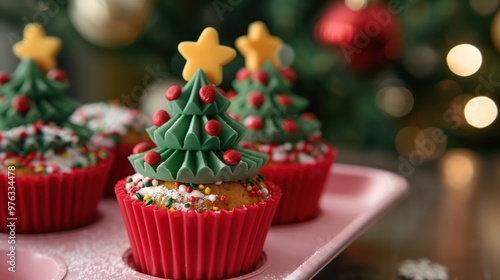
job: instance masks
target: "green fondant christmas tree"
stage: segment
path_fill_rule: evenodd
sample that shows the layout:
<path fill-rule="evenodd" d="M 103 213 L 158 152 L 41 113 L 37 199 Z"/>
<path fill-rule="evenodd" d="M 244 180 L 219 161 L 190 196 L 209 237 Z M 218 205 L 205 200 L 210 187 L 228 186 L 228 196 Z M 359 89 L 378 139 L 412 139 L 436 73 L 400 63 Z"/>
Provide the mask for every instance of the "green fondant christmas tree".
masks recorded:
<path fill-rule="evenodd" d="M 233 97 L 229 111 L 234 118 L 242 122 L 248 130 L 244 139 L 256 143 L 278 143 L 303 140 L 312 133 L 320 129 L 320 125 L 311 113 L 301 114 L 308 104 L 306 99 L 292 92 L 291 83 L 295 78 L 295 73 L 289 68 L 279 68 L 279 62 L 276 57 L 276 53 L 282 41 L 277 38 L 270 36 L 266 26 L 261 22 L 250 24 L 248 36 L 239 37 L 235 44 L 245 57 L 246 61 L 246 67 L 238 71 L 233 86 L 238 94 Z"/>
<path fill-rule="evenodd" d="M 12 77 L 4 73 L 0 74 L 0 94 L 2 98 L 0 102 L 0 130 L 7 130 L 18 126 L 30 124 L 40 121 L 47 123 L 51 122 L 61 126 L 68 126 L 74 129 L 83 136 L 88 137 L 89 132 L 68 122 L 68 118 L 80 104 L 63 94 L 68 86 L 65 73 L 61 70 L 55 68 L 55 56 L 59 50 L 61 43 L 58 38 L 46 37 L 43 28 L 38 24 L 30 24 L 25 27 L 24 40 L 14 45 L 14 53 L 22 60 Z"/>
<path fill-rule="evenodd" d="M 129 157 L 136 171 L 146 176 L 160 180 L 193 183 L 213 183 L 219 181 L 230 181 L 246 179 L 256 175 L 267 160 L 263 154 L 238 148 L 238 144 L 245 132 L 245 128 L 225 113 L 230 103 L 214 84 L 220 83 L 222 79 L 221 67 L 235 57 L 235 51 L 231 48 L 219 45 L 217 31 L 212 28 L 205 28 L 197 42 L 184 42 L 179 45 L 179 51 L 187 60 L 183 75 L 188 82 L 183 88 L 177 85 L 171 86 L 167 91 L 165 96 L 169 103 L 172 119 L 165 110 L 160 110 L 155 113 L 152 120 L 154 125 L 146 130 L 157 147 L 148 151 L 144 151 L 145 146 L 140 146 L 135 150 L 136 154 Z"/>

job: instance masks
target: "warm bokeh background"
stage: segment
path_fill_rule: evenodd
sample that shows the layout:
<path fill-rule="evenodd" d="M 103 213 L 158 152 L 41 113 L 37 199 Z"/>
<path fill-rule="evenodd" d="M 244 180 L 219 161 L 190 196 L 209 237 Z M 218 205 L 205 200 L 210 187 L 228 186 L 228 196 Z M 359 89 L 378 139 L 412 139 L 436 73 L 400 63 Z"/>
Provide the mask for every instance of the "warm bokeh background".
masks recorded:
<path fill-rule="evenodd" d="M 65 43 L 59 58 L 60 66 L 68 72 L 72 85 L 70 94 L 85 102 L 117 98 L 133 106 L 139 106 L 139 98 L 148 99 L 161 95 L 167 84 L 178 80 L 184 61 L 175 48 L 179 41 L 194 40 L 205 26 L 213 26 L 218 29 L 223 43 L 234 47 L 234 39 L 246 33 L 248 24 L 256 20 L 265 20 L 273 34 L 283 38 L 288 46 L 281 54 L 284 64 L 292 64 L 299 76 L 295 91 L 311 99 L 310 109 L 324 122 L 323 132 L 326 138 L 339 147 L 348 148 L 370 147 L 394 151 L 407 158 L 417 151 L 422 151 L 426 160 L 434 160 L 444 155 L 446 148 L 463 147 L 484 150 L 498 147 L 500 124 L 496 117 L 500 86 L 500 55 L 496 46 L 500 47 L 500 18 L 497 14 L 499 0 L 407 1 L 379 1 L 351 0 L 330 2 L 317 0 L 213 1 L 86 0 L 0 1 L 0 70 L 11 72 L 18 62 L 9 49 L 13 42 L 19 40 L 25 23 L 35 21 L 44 25 L 48 34 L 61 37 Z M 240 56 L 225 68 L 224 88 L 229 89 L 235 72 L 244 64 Z M 433 134 L 444 137 L 441 142 L 433 138 Z"/>

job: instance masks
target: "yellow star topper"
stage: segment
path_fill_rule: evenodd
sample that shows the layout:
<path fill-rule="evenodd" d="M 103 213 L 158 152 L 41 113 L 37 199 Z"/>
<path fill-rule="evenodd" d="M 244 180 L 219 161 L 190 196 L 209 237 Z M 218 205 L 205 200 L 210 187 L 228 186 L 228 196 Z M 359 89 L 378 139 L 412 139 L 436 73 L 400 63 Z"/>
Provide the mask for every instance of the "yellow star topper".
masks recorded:
<path fill-rule="evenodd" d="M 235 43 L 237 48 L 245 58 L 246 68 L 252 72 L 258 70 L 266 60 L 270 60 L 274 67 L 279 68 L 280 64 L 277 54 L 277 49 L 281 46 L 282 42 L 280 38 L 270 35 L 269 30 L 263 22 L 259 21 L 249 24 L 248 35 L 237 38 Z"/>
<path fill-rule="evenodd" d="M 183 71 L 183 77 L 187 82 L 194 75 L 197 69 L 202 69 L 211 83 L 218 86 L 222 81 L 223 75 L 222 66 L 228 63 L 235 58 L 236 54 L 235 50 L 229 47 L 220 45 L 219 42 L 218 32 L 213 28 L 207 27 L 202 32 L 197 42 L 182 42 L 178 45 L 178 49 L 181 54 L 187 61 Z"/>
<path fill-rule="evenodd" d="M 30 23 L 24 28 L 23 39 L 22 41 L 16 43 L 13 48 L 14 54 L 20 59 L 32 58 L 40 68 L 42 71 L 46 72 L 56 67 L 56 57 L 59 52 L 62 44 L 60 39 L 56 37 L 49 37 L 45 36 L 45 32 L 40 24 L 36 23 Z"/>
<path fill-rule="evenodd" d="M 56 67 L 56 56 L 61 48 L 62 44 L 61 40 L 56 37 L 47 37 L 43 28 L 39 23 L 31 23 L 26 25 L 23 35 L 23 40 L 17 43 L 13 47 L 13 52 L 19 59 L 23 60 L 29 58 L 33 59 L 42 71 L 46 72 Z"/>

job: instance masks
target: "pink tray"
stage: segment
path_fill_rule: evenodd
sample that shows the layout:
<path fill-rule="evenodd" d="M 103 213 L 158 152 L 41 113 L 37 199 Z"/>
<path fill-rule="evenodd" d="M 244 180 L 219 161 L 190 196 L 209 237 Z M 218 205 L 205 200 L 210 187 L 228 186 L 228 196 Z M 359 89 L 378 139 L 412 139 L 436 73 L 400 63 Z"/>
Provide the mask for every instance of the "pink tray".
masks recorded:
<path fill-rule="evenodd" d="M 272 226 L 264 247 L 265 254 L 258 269 L 252 273 L 237 279 L 305 279 L 313 276 L 371 225 L 386 209 L 407 191 L 407 181 L 399 176 L 389 172 L 371 168 L 337 164 L 333 168 L 327 183 L 327 188 L 321 200 L 322 214 L 317 218 L 309 222 L 284 226 Z M 53 267 L 43 266 L 53 271 L 55 279 L 119 279 L 157 279 L 135 271 L 132 267 L 128 240 L 116 201 L 108 197 L 100 203 L 101 218 L 96 222 L 84 228 L 58 233 L 34 235 L 16 235 L 17 250 L 35 255 L 25 259 L 20 255 L 17 261 L 17 269 L 24 272 L 32 270 L 32 279 L 42 279 L 43 271 L 36 271 L 34 262 L 38 259 L 54 258 Z M 2 268 L 0 272 L 0 279 L 14 279 L 12 272 L 7 271 L 6 261 L 2 261 Z M 0 250 L 7 250 L 7 234 L 0 234 Z"/>

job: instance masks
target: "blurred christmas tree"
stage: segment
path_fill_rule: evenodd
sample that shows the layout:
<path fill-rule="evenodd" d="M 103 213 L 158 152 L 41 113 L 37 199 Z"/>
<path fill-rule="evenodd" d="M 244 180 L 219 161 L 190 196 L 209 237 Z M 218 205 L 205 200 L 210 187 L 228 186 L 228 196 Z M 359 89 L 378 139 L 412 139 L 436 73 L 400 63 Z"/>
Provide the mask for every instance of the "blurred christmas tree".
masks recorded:
<path fill-rule="evenodd" d="M 408 0 L 369 1 L 359 0 L 332 1 L 274 0 L 249 1 L 243 0 L 135 1 L 95 0 L 69 2 L 65 0 L 31 1 L 17 3 L 0 3 L 0 24 L 8 24 L 12 30 L 20 30 L 26 21 L 38 21 L 53 34 L 57 34 L 73 46 L 65 49 L 68 57 L 88 55 L 96 68 L 108 69 L 109 77 L 89 88 L 87 84 L 92 77 L 82 75 L 79 68 L 67 71 L 73 81 L 78 78 L 73 94 L 87 100 L 95 100 L 120 96 L 126 88 L 134 94 L 133 85 L 142 85 L 148 71 L 143 70 L 148 66 L 174 76 L 181 76 L 183 60 L 176 52 L 176 43 L 195 37 L 205 26 L 212 26 L 219 30 L 222 44 L 233 46 L 235 38 L 245 33 L 249 23 L 258 20 L 266 21 L 271 32 L 282 38 L 294 52 L 287 48 L 281 53 L 284 62 L 291 62 L 299 78 L 295 84 L 294 92 L 299 92 L 310 100 L 309 108 L 323 123 L 324 137 L 339 147 L 383 147 L 407 155 L 425 145 L 427 158 L 434 158 L 447 148 L 461 146 L 480 148 L 494 147 L 500 139 L 500 124 L 496 118 L 500 80 L 500 16 L 498 0 L 452 0 L 448 1 Z M 226 78 L 221 87 L 230 89 L 231 78 L 243 64 L 243 59 L 239 57 L 224 69 Z M 83 20 L 89 26 L 85 32 L 78 22 Z M 100 67 L 100 63 L 113 65 L 109 67 Z M 12 33 L 8 40 L 16 39 Z"/>

